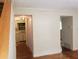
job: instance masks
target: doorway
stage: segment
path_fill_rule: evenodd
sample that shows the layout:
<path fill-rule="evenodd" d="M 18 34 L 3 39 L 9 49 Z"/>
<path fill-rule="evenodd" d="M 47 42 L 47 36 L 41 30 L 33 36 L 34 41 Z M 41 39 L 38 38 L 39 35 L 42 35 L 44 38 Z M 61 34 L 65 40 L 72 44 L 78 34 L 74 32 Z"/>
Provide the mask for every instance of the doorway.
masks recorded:
<path fill-rule="evenodd" d="M 16 45 L 16 59 L 25 59 L 32 58 L 33 44 L 33 34 L 32 36 L 33 32 L 32 29 L 33 31 L 32 26 L 32 16 L 15 16 L 15 31 Z"/>
<path fill-rule="evenodd" d="M 62 53 L 67 56 L 71 56 L 72 55 L 73 45 L 73 17 L 71 16 L 61 16 L 60 19 L 60 37 L 62 50 Z"/>

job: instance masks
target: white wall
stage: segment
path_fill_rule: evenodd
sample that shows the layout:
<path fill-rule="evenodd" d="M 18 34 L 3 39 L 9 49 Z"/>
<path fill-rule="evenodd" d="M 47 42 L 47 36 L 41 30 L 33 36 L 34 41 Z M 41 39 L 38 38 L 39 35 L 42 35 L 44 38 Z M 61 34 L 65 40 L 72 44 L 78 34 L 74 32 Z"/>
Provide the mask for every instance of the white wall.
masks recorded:
<path fill-rule="evenodd" d="M 31 16 L 28 16 L 27 21 L 27 46 L 29 47 L 32 52 L 33 52 L 33 32 L 32 29 L 33 31 L 32 26 L 32 21 Z"/>
<path fill-rule="evenodd" d="M 78 12 L 76 13 L 75 14 L 73 18 L 73 50 L 78 50 Z"/>
<path fill-rule="evenodd" d="M 9 52 L 8 59 L 16 59 L 16 47 L 15 34 L 15 25 L 14 14 L 13 9 L 13 5 L 11 5 L 11 12 L 10 25 L 10 34 L 9 47 Z M 12 2 L 12 4 L 13 4 L 13 3 Z"/>
<path fill-rule="evenodd" d="M 62 52 L 60 45 L 61 47 L 60 42 L 60 16 L 73 16 L 73 22 L 74 20 L 73 25 L 74 25 L 73 30 L 73 41 L 75 41 L 73 44 L 74 48 L 73 46 L 73 49 L 78 48 L 77 45 L 77 40 L 78 40 L 76 36 L 77 36 L 77 26 L 76 21 L 78 20 L 76 16 L 77 16 L 77 13 L 74 11 L 70 11 L 66 10 L 68 11 L 62 10 L 52 10 L 38 9 L 33 9 L 27 8 L 29 9 L 25 8 L 15 8 L 15 14 L 18 15 L 32 15 L 33 19 L 32 17 L 33 21 L 33 55 L 34 57 L 46 55 L 50 54 L 61 53 L 61 50 Z"/>
<path fill-rule="evenodd" d="M 62 26 L 62 30 L 61 34 L 63 35 L 61 35 L 63 46 L 65 47 L 73 50 L 73 17 L 71 16 L 67 16 L 65 17 L 61 16 Z"/>

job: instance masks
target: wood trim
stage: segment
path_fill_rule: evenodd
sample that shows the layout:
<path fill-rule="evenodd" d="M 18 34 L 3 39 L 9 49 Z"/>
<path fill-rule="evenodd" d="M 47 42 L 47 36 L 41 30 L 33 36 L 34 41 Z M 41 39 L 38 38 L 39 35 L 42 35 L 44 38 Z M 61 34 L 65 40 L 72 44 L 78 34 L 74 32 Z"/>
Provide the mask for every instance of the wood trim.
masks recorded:
<path fill-rule="evenodd" d="M 1 32 L 0 35 L 1 35 L 0 38 L 0 59 L 8 59 L 9 45 L 9 39 L 10 25 L 10 19 L 11 9 L 11 5 L 10 0 L 5 0 L 2 13 L 0 21 L 1 22 L 0 29 L 1 27 L 0 32 Z M 1 36 L 2 36 L 2 37 L 1 38 Z"/>

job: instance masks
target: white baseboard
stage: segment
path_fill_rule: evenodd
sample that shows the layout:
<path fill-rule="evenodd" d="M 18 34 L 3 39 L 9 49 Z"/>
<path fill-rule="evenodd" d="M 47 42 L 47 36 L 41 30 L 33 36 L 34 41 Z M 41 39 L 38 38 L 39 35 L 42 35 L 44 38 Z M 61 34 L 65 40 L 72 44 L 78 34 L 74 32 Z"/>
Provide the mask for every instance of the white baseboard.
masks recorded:
<path fill-rule="evenodd" d="M 78 49 L 79 48 L 75 48 L 74 50 L 73 48 L 73 51 L 77 51 Z"/>
<path fill-rule="evenodd" d="M 50 49 L 49 51 L 42 51 L 42 52 L 38 54 L 34 54 L 33 58 L 34 57 L 39 57 L 49 55 L 62 53 L 62 50 L 58 51 L 53 51 L 53 53 Z"/>

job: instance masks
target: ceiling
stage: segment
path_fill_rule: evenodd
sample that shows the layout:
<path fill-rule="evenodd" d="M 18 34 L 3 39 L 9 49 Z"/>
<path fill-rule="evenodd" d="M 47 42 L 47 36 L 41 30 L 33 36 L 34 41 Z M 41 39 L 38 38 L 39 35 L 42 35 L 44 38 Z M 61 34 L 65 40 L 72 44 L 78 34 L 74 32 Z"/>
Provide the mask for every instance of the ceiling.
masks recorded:
<path fill-rule="evenodd" d="M 33 8 L 40 8 L 53 9 L 68 9 L 66 10 L 72 9 L 70 10 L 74 9 L 72 10 L 77 10 L 78 6 L 77 3 L 78 5 L 78 0 L 15 0 L 15 5 L 16 7 L 20 7 Z"/>

